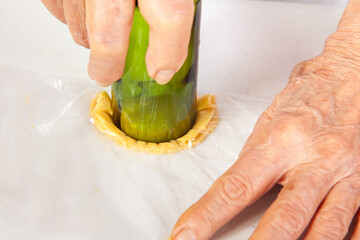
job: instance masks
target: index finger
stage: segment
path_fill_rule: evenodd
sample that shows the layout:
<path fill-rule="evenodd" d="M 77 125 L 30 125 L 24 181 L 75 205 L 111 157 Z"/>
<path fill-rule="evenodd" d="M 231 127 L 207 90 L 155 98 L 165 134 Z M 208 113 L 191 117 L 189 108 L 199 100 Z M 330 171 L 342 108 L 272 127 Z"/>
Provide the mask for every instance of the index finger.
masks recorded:
<path fill-rule="evenodd" d="M 237 162 L 215 182 L 207 193 L 196 203 L 187 210 L 184 213 L 177 222 L 171 235 L 173 240 L 188 239 L 209 239 L 217 230 L 234 217 L 247 206 L 255 201 L 275 185 L 283 168 L 282 161 L 277 161 L 279 157 L 265 149 L 255 148 L 241 154 Z"/>
<path fill-rule="evenodd" d="M 90 59 L 88 67 L 89 76 L 98 82 L 102 86 L 108 86 L 120 79 L 124 71 L 125 61 L 129 43 L 129 39 L 135 6 L 135 0 L 86 0 L 86 22 L 88 33 L 90 48 L 91 48 Z"/>

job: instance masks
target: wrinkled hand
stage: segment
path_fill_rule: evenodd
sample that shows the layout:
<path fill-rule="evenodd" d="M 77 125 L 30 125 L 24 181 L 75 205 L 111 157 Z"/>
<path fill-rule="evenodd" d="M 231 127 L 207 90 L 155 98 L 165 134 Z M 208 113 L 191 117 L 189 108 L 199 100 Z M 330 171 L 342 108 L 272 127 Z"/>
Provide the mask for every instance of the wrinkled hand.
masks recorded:
<path fill-rule="evenodd" d="M 264 240 L 269 239 L 297 239 L 309 225 L 305 239 L 343 239 L 353 218 L 360 207 L 360 0 L 350 2 L 336 33 L 328 38 L 323 53 L 319 56 L 296 66 L 291 75 L 288 86 L 275 97 L 274 101 L 258 120 L 253 132 L 246 143 L 236 163 L 216 181 L 207 193 L 184 213 L 178 221 L 172 233 L 172 240 L 208 239 L 222 226 L 244 209 L 263 195 L 277 183 L 282 184 L 283 188 L 276 199 L 263 216 L 250 239 Z M 352 238 L 360 240 L 360 220 Z"/>
<path fill-rule="evenodd" d="M 75 42 L 83 46 L 91 49 L 90 59 L 88 67 L 89 77 L 97 81 L 101 86 L 108 86 L 120 79 L 123 73 L 128 46 L 130 33 L 135 5 L 135 0 L 41 0 L 44 4 L 54 16 L 64 23 L 67 23 Z M 167 83 L 180 68 L 186 59 L 191 30 L 194 14 L 194 4 L 193 0 L 139 0 L 138 4 L 141 12 L 150 27 L 149 42 L 149 46 L 146 57 L 147 68 L 150 77 L 154 78 L 157 82 L 162 84 Z"/>

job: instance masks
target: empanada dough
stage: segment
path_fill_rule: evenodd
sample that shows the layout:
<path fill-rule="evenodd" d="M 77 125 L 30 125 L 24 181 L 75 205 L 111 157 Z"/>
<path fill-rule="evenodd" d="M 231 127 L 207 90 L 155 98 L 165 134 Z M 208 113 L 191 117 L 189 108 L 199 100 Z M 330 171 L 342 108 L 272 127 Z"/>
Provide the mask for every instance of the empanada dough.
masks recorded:
<path fill-rule="evenodd" d="M 205 95 L 197 100 L 197 112 L 196 121 L 192 129 L 191 129 L 183 136 L 175 140 L 171 140 L 170 142 L 154 143 L 150 142 L 138 141 L 128 136 L 118 128 L 114 122 L 113 118 L 117 111 L 115 111 L 116 105 L 105 91 L 104 91 L 97 94 L 97 95 L 92 101 L 90 107 L 90 113 L 95 126 L 103 133 L 120 145 L 130 149 L 143 152 L 160 154 L 167 153 L 173 153 L 185 149 L 189 149 L 203 141 L 215 128 L 218 122 L 216 100 L 215 95 Z M 118 119 L 116 115 L 114 119 Z"/>

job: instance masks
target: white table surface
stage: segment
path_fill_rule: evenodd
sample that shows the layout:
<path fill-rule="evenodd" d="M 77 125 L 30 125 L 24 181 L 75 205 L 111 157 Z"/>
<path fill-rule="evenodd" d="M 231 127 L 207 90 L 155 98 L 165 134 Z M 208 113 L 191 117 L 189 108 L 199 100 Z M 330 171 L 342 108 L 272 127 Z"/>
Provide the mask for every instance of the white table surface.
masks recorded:
<path fill-rule="evenodd" d="M 320 53 L 326 37 L 334 31 L 343 10 L 341 6 L 333 6 L 276 2 L 225 0 L 220 1 L 206 0 L 203 5 L 199 79 L 199 93 L 227 93 L 231 92 L 258 97 L 264 99 L 270 99 L 285 86 L 292 67 L 300 61 L 313 57 Z M 66 26 L 60 23 L 48 13 L 39 1 L 0 0 L 0 65 L 10 65 L 33 71 L 60 74 L 82 82 L 86 85 L 90 81 L 87 76 L 86 67 L 89 51 L 74 44 Z M 214 239 L 247 239 L 264 211 L 274 199 L 279 188 L 277 187 L 251 207 L 247 209 L 217 233 Z M 91 239 L 81 237 L 81 231 L 76 234 L 72 232 L 66 232 L 67 227 L 59 230 L 59 235 L 45 236 L 38 235 L 34 236 L 28 235 L 26 239 Z M 7 235 L 0 231 L 0 239 L 24 239 L 20 233 L 6 231 Z M 12 187 L 1 188 L 7 184 L 0 181 L 0 198 Z M 14 225 L 9 221 L 7 226 L 17 231 L 22 231 L 20 227 Z M 116 239 L 114 235 L 104 233 L 98 236 L 108 236 L 104 239 Z M 164 229 L 162 233 L 156 236 L 166 236 L 171 229 Z M 25 204 L 27 200 L 17 196 L 20 205 Z M 132 231 L 137 228 L 122 229 L 119 225 L 120 231 Z M 158 239 L 147 235 L 144 239 Z M 167 227 L 172 226 L 175 222 L 167 223 Z M 1 146 L 0 151 L 9 151 Z M 125 236 L 140 236 L 133 233 Z M 192 202 L 200 196 L 194 195 Z M 1 115 L 0 122 L 7 116 Z M 0 215 L 0 223 L 5 220 Z M 140 216 L 139 225 L 143 226 Z M 4 206 L 0 204 L 0 212 Z M 96 220 L 91 224 L 99 224 Z M 15 170 L 14 174 L 21 174 Z M 0 160 L 0 165 L 5 163 Z M 27 214 L 36 213 L 31 211 Z M 43 192 L 45 198 L 47 193 Z"/>

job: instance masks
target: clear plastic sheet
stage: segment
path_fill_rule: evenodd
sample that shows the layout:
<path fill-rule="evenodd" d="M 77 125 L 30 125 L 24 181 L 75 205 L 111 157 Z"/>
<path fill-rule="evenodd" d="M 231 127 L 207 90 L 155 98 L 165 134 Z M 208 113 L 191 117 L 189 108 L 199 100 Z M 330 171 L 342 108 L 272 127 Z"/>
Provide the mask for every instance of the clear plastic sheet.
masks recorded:
<path fill-rule="evenodd" d="M 92 83 L 55 75 L 26 71 L 12 67 L 0 65 L 0 133 L 0 239 L 66 239 L 97 239 L 166 239 L 180 214 L 204 194 L 216 178 L 234 163 L 245 141 L 252 130 L 257 118 L 270 102 L 270 99 L 260 99 L 236 94 L 216 93 L 220 120 L 214 132 L 199 146 L 173 154 L 155 155 L 136 152 L 124 149 L 114 143 L 96 129 L 91 122 L 89 111 L 90 100 L 102 89 Z M 256 219 L 249 217 L 245 226 L 256 224 Z M 248 234 L 254 228 L 249 228 L 243 233 L 239 230 L 237 237 Z M 218 237 L 218 239 L 231 239 L 232 234 Z"/>

